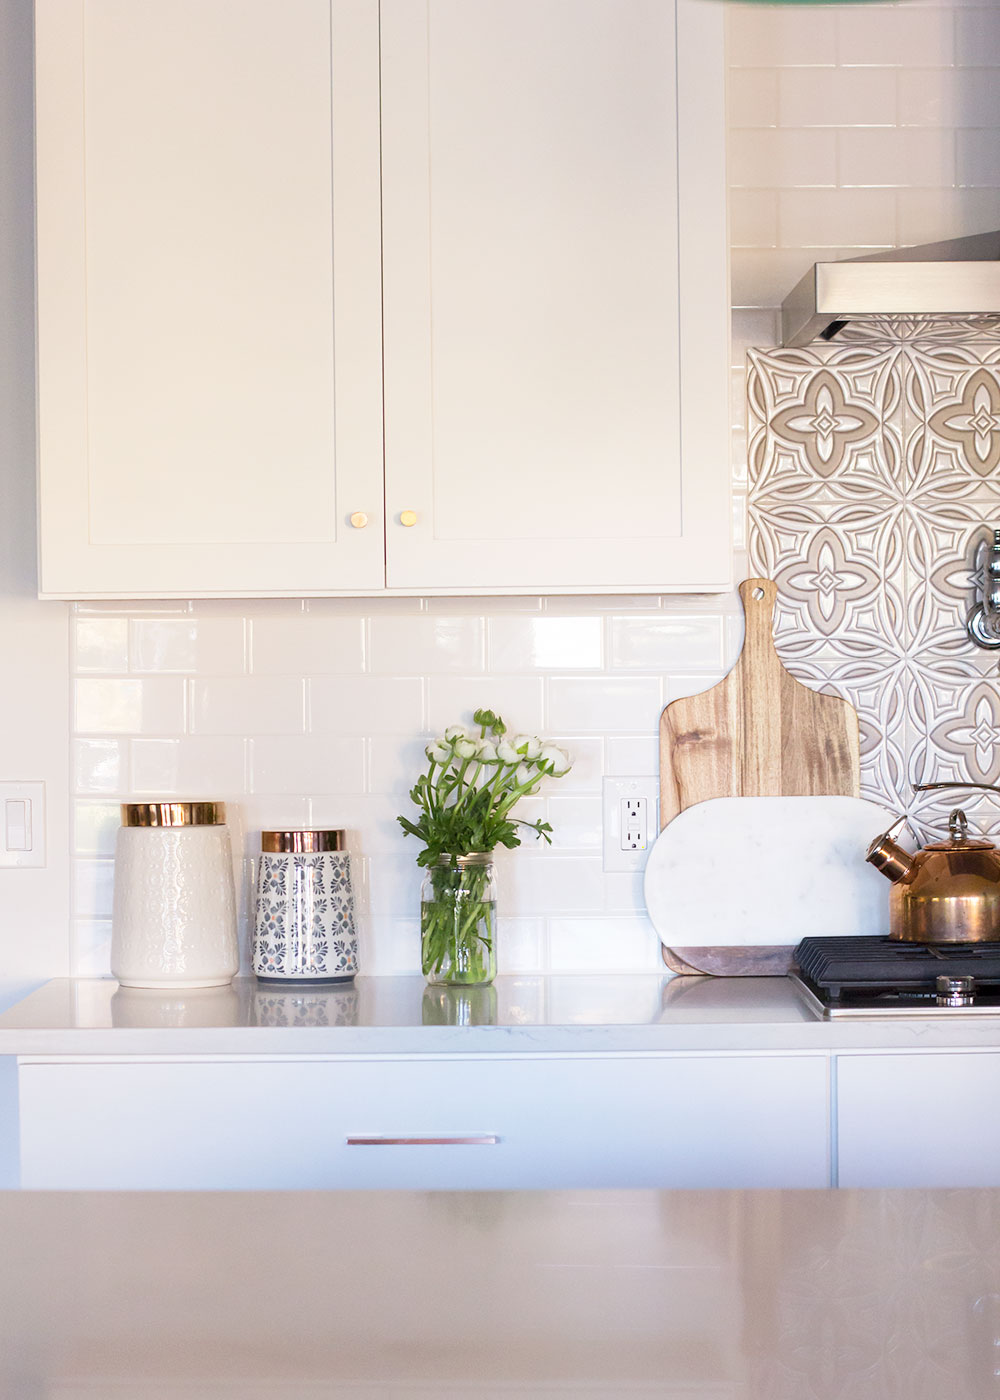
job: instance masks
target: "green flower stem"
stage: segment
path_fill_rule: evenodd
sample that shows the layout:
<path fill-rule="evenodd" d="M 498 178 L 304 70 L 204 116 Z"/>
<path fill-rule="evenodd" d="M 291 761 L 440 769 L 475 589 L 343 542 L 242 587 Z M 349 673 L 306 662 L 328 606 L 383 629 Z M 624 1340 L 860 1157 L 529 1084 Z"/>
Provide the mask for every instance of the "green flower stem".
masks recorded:
<path fill-rule="evenodd" d="M 489 874 L 487 867 L 473 866 L 461 870 L 453 866 L 441 865 L 429 871 L 432 898 L 423 900 L 421 907 L 422 967 L 425 976 L 442 979 L 453 983 L 478 984 L 491 982 L 495 974 L 494 937 L 496 909 L 495 902 L 484 898 Z"/>

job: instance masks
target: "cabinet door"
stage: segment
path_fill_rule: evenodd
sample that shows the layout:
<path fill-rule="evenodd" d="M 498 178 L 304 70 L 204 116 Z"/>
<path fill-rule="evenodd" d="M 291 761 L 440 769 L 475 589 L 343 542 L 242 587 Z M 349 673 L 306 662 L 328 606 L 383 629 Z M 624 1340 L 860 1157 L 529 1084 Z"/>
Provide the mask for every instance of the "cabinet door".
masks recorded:
<path fill-rule="evenodd" d="M 447 1059 L 169 1063 L 33 1064 L 22 1066 L 20 1080 L 21 1182 L 28 1189 L 312 1189 L 316 1188 L 495 1189 L 575 1187 L 821 1187 L 829 1184 L 827 1073 L 823 1057 L 484 1058 Z"/>
<path fill-rule="evenodd" d="M 383 586 L 377 0 L 68 0 L 37 0 L 37 232 L 41 589 L 43 596 L 122 596 L 314 592 Z M 357 511 L 369 517 L 365 529 L 349 523 Z"/>
<path fill-rule="evenodd" d="M 837 1062 L 838 1185 L 846 1187 L 1000 1187 L 1000 1122 L 992 1108 L 1000 1097 L 1000 1052 L 950 1052 L 839 1056 Z"/>
<path fill-rule="evenodd" d="M 722 10 L 701 0 L 382 0 L 383 178 L 388 586 L 446 590 L 720 590 L 730 582 L 727 239 L 725 207 Z"/>

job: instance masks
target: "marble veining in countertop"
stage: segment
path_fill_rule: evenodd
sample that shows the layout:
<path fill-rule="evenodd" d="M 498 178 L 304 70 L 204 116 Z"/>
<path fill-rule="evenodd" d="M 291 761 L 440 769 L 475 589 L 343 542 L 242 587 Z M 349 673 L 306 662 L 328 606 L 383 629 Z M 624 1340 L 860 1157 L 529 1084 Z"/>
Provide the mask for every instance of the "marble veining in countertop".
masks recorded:
<path fill-rule="evenodd" d="M 419 976 L 358 977 L 354 983 L 338 987 L 274 987 L 241 977 L 228 987 L 174 992 L 124 988 L 112 979 L 54 979 L 0 1014 L 0 1055 L 159 1054 L 318 1054 L 557 1053 L 756 1052 L 928 1048 L 1000 1049 L 1000 1016 L 827 1023 L 807 1009 L 789 979 L 680 977 L 635 975 L 502 976 L 489 988 L 428 987 Z"/>

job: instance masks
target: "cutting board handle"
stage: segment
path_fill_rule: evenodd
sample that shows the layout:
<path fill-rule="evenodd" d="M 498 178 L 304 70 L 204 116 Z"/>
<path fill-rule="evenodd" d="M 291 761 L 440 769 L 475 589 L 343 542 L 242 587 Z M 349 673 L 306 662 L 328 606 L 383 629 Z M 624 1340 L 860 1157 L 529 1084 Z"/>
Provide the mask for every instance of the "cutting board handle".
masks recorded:
<path fill-rule="evenodd" d="M 739 592 L 744 607 L 746 630 L 744 646 L 737 664 L 742 667 L 784 670 L 775 648 L 773 634 L 773 618 L 777 595 L 777 586 L 772 580 L 764 578 L 748 578 L 739 585 Z"/>

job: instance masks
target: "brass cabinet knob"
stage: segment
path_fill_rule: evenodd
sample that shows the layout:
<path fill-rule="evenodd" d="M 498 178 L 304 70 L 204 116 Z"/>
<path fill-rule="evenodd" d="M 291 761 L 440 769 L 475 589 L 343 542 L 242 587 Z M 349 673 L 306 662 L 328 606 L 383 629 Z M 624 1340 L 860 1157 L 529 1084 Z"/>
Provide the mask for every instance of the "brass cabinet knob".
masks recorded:
<path fill-rule="evenodd" d="M 402 525 L 406 527 L 411 527 L 416 524 L 418 518 L 416 512 L 409 510 L 401 512 L 399 519 Z"/>
<path fill-rule="evenodd" d="M 369 517 L 365 512 L 358 511 L 353 513 L 350 517 L 350 522 L 353 527 L 357 529 L 362 529 L 366 527 Z"/>

